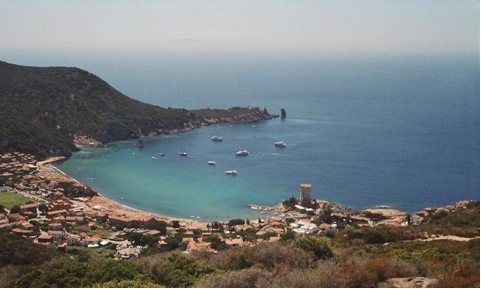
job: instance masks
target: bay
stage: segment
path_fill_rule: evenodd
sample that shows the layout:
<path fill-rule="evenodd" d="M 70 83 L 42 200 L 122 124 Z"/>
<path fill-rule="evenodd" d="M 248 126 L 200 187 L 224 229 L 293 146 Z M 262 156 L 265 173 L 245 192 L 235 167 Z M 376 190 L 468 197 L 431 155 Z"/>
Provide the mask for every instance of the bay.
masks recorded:
<path fill-rule="evenodd" d="M 462 199 L 479 199 L 479 56 L 460 55 L 411 55 L 368 57 L 331 57 L 243 55 L 202 55 L 198 57 L 152 55 L 123 61 L 108 56 L 96 62 L 85 60 L 80 67 L 92 71 L 129 96 L 150 103 L 166 107 L 184 107 L 190 109 L 209 107 L 254 106 L 266 107 L 272 114 L 285 107 L 289 116 L 284 120 L 275 119 L 252 126 L 243 124 L 212 126 L 189 132 L 145 139 L 145 147 L 141 150 L 134 146 L 135 141 L 118 142 L 103 148 L 82 150 L 58 166 L 62 170 L 114 200 L 133 207 L 161 214 L 182 217 L 198 216 L 203 220 L 259 217 L 259 213 L 248 208 L 249 204 L 273 205 L 290 196 L 298 196 L 300 183 L 313 184 L 313 197 L 336 202 L 357 209 L 380 205 L 387 205 L 409 212 L 419 211 L 424 207 L 446 205 Z M 235 157 L 235 151 L 245 149 L 251 153 L 246 157 Z M 274 141 L 284 140 L 288 146 L 284 149 L 274 147 Z M 238 176 L 225 175 L 224 170 L 238 169 Z M 222 135 L 224 142 L 210 141 L 212 135 Z M 208 160 L 216 160 L 217 166 L 208 166 Z M 178 156 L 180 151 L 188 151 L 188 157 Z"/>

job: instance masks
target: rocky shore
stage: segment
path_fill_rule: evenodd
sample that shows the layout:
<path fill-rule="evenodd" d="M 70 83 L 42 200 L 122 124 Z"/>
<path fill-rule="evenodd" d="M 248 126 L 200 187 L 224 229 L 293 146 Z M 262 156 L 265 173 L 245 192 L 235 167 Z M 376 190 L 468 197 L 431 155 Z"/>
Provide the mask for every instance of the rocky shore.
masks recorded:
<path fill-rule="evenodd" d="M 266 109 L 263 110 L 258 107 L 234 107 L 227 109 L 215 109 L 211 108 L 191 111 L 190 114 L 192 118 L 191 120 L 182 124 L 182 126 L 173 128 L 157 128 L 142 132 L 142 130 L 134 134 L 126 135 L 120 131 L 116 131 L 121 128 L 114 126 L 108 127 L 104 135 L 109 135 L 111 138 L 96 138 L 83 135 L 74 135 L 74 143 L 79 150 L 86 146 L 99 147 L 111 142 L 129 139 L 135 139 L 148 136 L 165 135 L 169 135 L 194 130 L 206 126 L 227 123 L 243 123 L 245 124 L 256 123 L 276 118 L 279 116 L 277 115 L 268 113 Z"/>

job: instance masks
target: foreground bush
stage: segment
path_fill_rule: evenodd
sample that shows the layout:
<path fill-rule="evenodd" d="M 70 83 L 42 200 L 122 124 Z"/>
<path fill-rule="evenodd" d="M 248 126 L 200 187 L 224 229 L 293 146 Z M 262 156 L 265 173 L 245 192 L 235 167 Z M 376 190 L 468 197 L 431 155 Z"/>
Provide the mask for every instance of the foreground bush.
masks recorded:
<path fill-rule="evenodd" d="M 210 261 L 213 266 L 223 270 L 241 270 L 253 267 L 261 269 L 266 269 L 270 271 L 275 270 L 289 270 L 293 268 L 297 268 L 302 269 L 312 267 L 315 263 L 312 255 L 298 248 L 290 248 L 277 242 L 275 243 L 263 243 L 253 247 L 240 247 L 231 249 L 215 256 Z"/>
<path fill-rule="evenodd" d="M 170 287 L 186 287 L 191 286 L 207 275 L 212 273 L 216 270 L 211 267 L 198 264 L 194 259 L 178 253 L 169 253 L 171 254 L 159 255 L 154 255 L 142 258 L 138 260 L 139 265 L 142 269 L 144 273 L 153 276 L 156 283 Z"/>
<path fill-rule="evenodd" d="M 335 253 L 333 248 L 331 244 L 331 240 L 329 238 L 312 235 L 304 235 L 294 239 L 291 243 L 292 247 L 301 249 L 308 253 L 313 255 L 317 259 L 330 259 L 334 257 Z"/>

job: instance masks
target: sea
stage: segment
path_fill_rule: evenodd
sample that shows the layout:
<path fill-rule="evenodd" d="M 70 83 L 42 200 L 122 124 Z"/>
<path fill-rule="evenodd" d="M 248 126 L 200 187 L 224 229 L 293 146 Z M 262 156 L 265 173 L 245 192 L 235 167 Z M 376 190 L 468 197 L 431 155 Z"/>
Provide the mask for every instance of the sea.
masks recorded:
<path fill-rule="evenodd" d="M 219 53 L 95 53 L 85 52 L 78 54 L 54 54 L 28 58 L 21 55 L 10 54 L 13 61 L 21 58 L 25 65 L 47 65 L 76 66 L 96 74 L 118 90 L 135 99 L 159 106 L 191 109 L 248 106 L 266 108 L 270 114 L 279 114 L 282 107 L 288 112 L 285 119 L 278 118 L 255 124 L 227 124 L 215 125 L 177 134 L 143 138 L 144 148 L 135 147 L 137 140 L 120 141 L 101 148 L 86 148 L 58 165 L 60 169 L 103 195 L 127 206 L 163 215 L 204 220 L 222 220 L 263 217 L 265 212 L 250 209 L 251 204 L 272 206 L 292 196 L 298 197 L 300 183 L 312 184 L 312 198 L 330 201 L 357 210 L 379 206 L 386 206 L 412 213 L 427 207 L 444 206 L 465 199 L 480 199 L 480 55 L 413 53 L 399 54 Z M 249 156 L 237 157 L 235 152 L 244 149 L 249 151 Z M 288 145 L 284 148 L 275 147 L 274 143 L 282 140 Z M 211 141 L 213 135 L 224 137 L 222 142 Z M 226 175 L 224 170 L 237 170 L 237 175 Z M 188 157 L 181 157 L 178 152 L 188 152 Z M 209 165 L 207 161 L 216 161 L 217 165 Z"/>

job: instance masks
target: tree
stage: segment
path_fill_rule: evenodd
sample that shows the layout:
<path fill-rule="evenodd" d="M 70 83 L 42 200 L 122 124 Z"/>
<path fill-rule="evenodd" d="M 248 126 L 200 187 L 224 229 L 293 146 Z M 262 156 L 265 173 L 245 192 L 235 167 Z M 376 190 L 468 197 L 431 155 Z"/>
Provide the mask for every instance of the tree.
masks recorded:
<path fill-rule="evenodd" d="M 293 240 L 291 244 L 292 247 L 299 248 L 305 251 L 314 255 L 318 259 L 330 259 L 334 257 L 335 253 L 329 238 L 310 235 L 303 235 L 305 236 L 298 237 Z"/>
<path fill-rule="evenodd" d="M 216 221 L 212 223 L 211 228 L 213 230 L 219 231 L 223 231 L 223 228 L 222 224 Z"/>
<path fill-rule="evenodd" d="M 43 213 L 41 214 L 45 214 L 48 208 L 46 204 L 44 203 L 42 203 L 38 205 L 38 210 L 39 210 Z"/>
<path fill-rule="evenodd" d="M 326 223 L 332 223 L 332 218 L 331 216 L 332 212 L 331 208 L 326 208 L 328 209 L 323 210 L 319 216 L 319 219 Z"/>
<path fill-rule="evenodd" d="M 178 229 L 176 228 L 180 228 L 180 221 L 178 220 L 174 220 L 170 223 L 172 223 L 172 227 Z"/>
<path fill-rule="evenodd" d="M 227 227 L 232 227 L 238 225 L 244 225 L 245 223 L 246 222 L 242 219 L 233 219 L 229 221 L 227 225 L 229 226 Z"/>
<path fill-rule="evenodd" d="M 10 213 L 21 213 L 21 209 L 19 205 L 15 205 L 10 209 Z"/>
<path fill-rule="evenodd" d="M 294 208 L 298 203 L 298 199 L 297 199 L 293 196 L 292 195 L 289 199 L 285 200 L 283 200 L 282 204 L 285 206 L 290 208 Z"/>
<path fill-rule="evenodd" d="M 150 229 L 151 230 L 156 230 L 160 231 L 162 235 L 165 235 L 167 231 L 167 227 L 168 225 L 166 222 L 157 220 L 155 219 L 151 219 L 151 220 L 147 222 L 146 228 Z"/>

